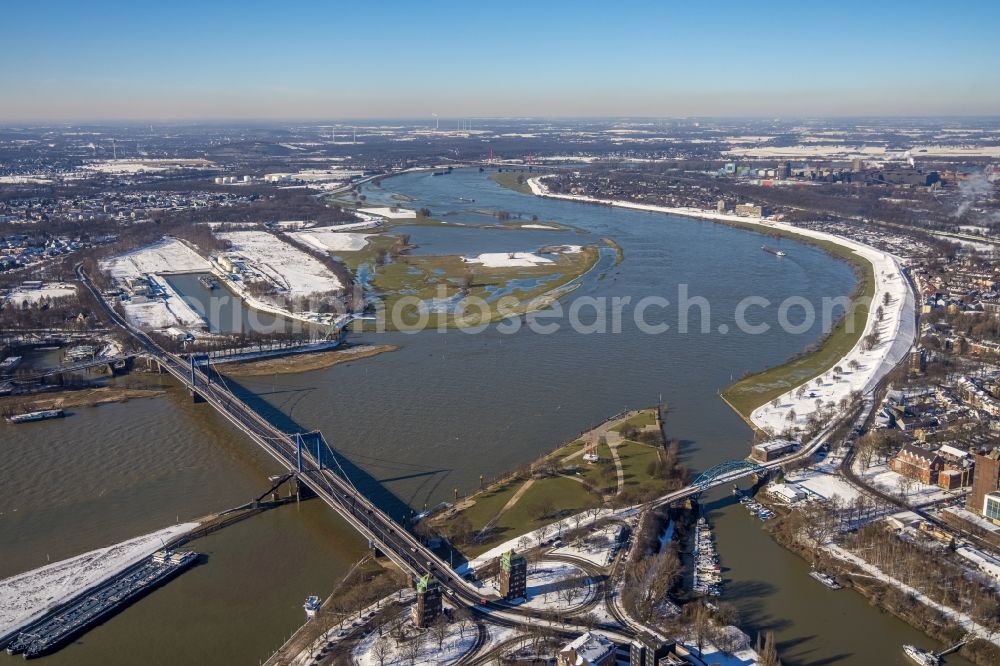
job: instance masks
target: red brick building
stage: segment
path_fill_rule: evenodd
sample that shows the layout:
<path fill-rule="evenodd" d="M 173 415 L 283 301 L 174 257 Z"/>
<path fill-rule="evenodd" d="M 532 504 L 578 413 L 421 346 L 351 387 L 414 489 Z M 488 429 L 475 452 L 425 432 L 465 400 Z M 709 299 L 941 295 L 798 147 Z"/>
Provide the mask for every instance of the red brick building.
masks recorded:
<path fill-rule="evenodd" d="M 944 461 L 938 453 L 907 443 L 890 462 L 890 466 L 893 471 L 928 485 L 936 484 L 938 480 L 938 474 L 944 466 Z"/>
<path fill-rule="evenodd" d="M 996 448 L 984 455 L 976 454 L 975 459 L 975 473 L 971 492 L 967 501 L 967 508 L 979 514 L 983 514 L 985 497 L 990 493 L 1000 489 L 1000 448 Z"/>

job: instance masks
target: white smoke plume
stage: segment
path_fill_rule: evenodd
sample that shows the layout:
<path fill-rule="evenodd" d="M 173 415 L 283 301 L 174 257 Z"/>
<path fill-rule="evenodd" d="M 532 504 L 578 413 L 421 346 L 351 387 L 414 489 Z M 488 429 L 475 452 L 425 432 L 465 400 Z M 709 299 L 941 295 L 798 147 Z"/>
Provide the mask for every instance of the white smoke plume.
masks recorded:
<path fill-rule="evenodd" d="M 958 183 L 959 197 L 959 205 L 953 217 L 959 218 L 963 216 L 968 210 L 980 200 L 990 194 L 992 190 L 992 183 L 989 182 L 986 169 L 971 175 Z"/>

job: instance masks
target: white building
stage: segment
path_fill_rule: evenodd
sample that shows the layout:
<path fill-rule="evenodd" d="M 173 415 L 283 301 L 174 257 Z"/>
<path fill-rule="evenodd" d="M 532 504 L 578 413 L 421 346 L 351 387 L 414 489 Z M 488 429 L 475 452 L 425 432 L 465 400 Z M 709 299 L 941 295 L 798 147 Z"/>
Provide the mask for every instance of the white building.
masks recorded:
<path fill-rule="evenodd" d="M 614 643 L 602 635 L 591 632 L 586 632 L 560 650 L 558 657 L 558 666 L 606 666 L 614 663 L 615 647 Z"/>
<path fill-rule="evenodd" d="M 791 504 L 806 499 L 807 493 L 797 486 L 793 484 L 783 483 L 774 483 L 769 486 L 767 490 L 768 493 L 781 501 Z"/>

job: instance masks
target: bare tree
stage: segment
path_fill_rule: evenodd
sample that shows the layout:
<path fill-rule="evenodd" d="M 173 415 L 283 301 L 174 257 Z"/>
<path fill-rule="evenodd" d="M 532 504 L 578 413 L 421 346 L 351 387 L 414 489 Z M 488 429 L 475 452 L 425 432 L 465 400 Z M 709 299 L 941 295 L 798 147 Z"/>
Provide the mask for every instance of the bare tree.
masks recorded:
<path fill-rule="evenodd" d="M 458 622 L 458 626 L 461 638 L 464 642 L 466 632 L 474 623 L 474 619 L 470 610 L 466 607 L 462 606 L 455 609 L 453 616 L 455 621 Z"/>
<path fill-rule="evenodd" d="M 448 624 L 443 616 L 439 616 L 433 623 L 430 628 L 433 636 L 436 639 L 439 651 L 442 649 L 444 640 L 447 638 L 448 632 Z"/>
<path fill-rule="evenodd" d="M 385 635 L 381 635 L 375 642 L 372 647 L 372 654 L 378 661 L 380 666 L 385 666 L 386 661 L 392 652 L 392 647 L 389 638 Z"/>
<path fill-rule="evenodd" d="M 420 655 L 422 645 L 424 638 L 424 634 L 420 633 L 416 633 L 403 643 L 403 656 L 407 659 L 411 666 L 415 666 Z"/>

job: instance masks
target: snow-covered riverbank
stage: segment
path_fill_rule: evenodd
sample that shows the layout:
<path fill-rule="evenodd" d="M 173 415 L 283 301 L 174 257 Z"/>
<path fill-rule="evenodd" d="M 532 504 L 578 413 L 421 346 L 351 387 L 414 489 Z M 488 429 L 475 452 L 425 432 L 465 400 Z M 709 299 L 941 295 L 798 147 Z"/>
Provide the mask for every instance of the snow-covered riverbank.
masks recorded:
<path fill-rule="evenodd" d="M 875 278 L 875 291 L 864 331 L 856 344 L 846 355 L 816 379 L 809 380 L 809 390 L 797 396 L 797 387 L 778 397 L 776 404 L 768 403 L 754 410 L 749 419 L 759 428 L 780 432 L 792 425 L 803 425 L 820 405 L 837 404 L 855 391 L 870 392 L 887 373 L 903 359 L 915 341 L 916 335 L 914 296 L 898 258 L 886 252 L 841 236 L 784 223 L 692 208 L 675 208 L 573 195 L 551 193 L 538 176 L 527 183 L 535 195 L 610 206 L 760 227 L 762 231 L 781 232 L 834 243 L 849 249 L 872 265 Z M 864 338 L 877 327 L 880 341 L 870 349 L 865 349 Z M 883 309 L 883 320 L 879 321 L 872 314 L 881 305 Z M 835 374 L 831 368 L 840 366 L 842 372 Z"/>

